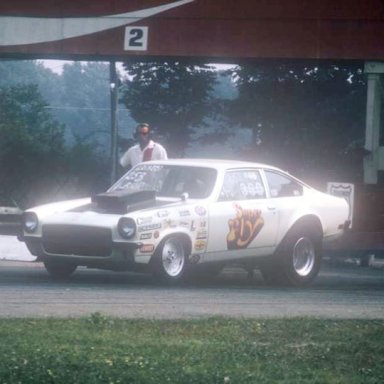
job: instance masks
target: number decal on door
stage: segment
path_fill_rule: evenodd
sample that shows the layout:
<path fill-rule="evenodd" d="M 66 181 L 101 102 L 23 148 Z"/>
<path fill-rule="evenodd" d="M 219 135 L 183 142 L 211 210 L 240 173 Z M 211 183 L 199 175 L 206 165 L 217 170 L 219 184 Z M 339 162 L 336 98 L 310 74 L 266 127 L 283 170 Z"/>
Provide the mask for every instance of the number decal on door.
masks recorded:
<path fill-rule="evenodd" d="M 148 27 L 140 27 L 134 26 L 136 27 L 126 27 L 125 29 L 124 50 L 130 50 L 145 51 L 147 50 L 148 36 Z"/>

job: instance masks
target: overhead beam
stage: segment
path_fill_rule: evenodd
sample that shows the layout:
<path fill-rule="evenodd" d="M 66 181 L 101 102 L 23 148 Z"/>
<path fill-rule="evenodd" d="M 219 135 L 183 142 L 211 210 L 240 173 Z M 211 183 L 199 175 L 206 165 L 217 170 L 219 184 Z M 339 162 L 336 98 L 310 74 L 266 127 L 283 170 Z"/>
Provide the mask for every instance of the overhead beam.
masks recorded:
<path fill-rule="evenodd" d="M 252 58 L 384 60 L 384 2 L 380 0 L 270 0 L 266 1 L 236 0 L 102 0 L 83 1 L 75 0 L 58 1 L 33 0 L 0 1 L 0 56 L 37 55 L 48 57 L 65 57 L 76 61 L 90 56 L 97 60 L 123 60 L 128 57 L 197 57 L 232 60 Z"/>

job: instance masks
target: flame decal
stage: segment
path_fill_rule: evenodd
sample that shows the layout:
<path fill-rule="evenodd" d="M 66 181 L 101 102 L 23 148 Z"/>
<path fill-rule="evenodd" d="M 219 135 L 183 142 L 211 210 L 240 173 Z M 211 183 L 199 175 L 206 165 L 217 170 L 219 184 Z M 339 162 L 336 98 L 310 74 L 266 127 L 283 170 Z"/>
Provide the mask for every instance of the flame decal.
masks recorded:
<path fill-rule="evenodd" d="M 256 209 L 243 209 L 239 204 L 235 204 L 236 213 L 236 217 L 228 221 L 229 231 L 227 238 L 227 249 L 237 249 L 246 248 L 254 239 L 260 231 L 264 224 L 264 220 L 261 215 L 261 211 Z"/>

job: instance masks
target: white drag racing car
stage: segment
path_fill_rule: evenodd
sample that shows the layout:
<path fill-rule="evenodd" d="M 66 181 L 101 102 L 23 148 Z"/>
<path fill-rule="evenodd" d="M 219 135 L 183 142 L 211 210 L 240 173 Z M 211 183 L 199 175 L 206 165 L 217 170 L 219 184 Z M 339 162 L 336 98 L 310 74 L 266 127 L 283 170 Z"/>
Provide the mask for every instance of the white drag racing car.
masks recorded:
<path fill-rule="evenodd" d="M 141 163 L 129 171 L 106 192 L 92 197 L 43 205 L 25 211 L 23 217 L 23 232 L 21 238 L 38 261 L 42 261 L 50 274 L 56 277 L 66 277 L 73 273 L 77 266 L 115 270 L 131 270 L 152 272 L 166 282 L 174 282 L 182 280 L 196 270 L 206 273 L 217 273 L 223 266 L 232 264 L 243 266 L 248 270 L 259 269 L 268 282 L 298 286 L 307 284 L 314 279 L 320 268 L 323 241 L 334 239 L 341 235 L 348 225 L 348 204 L 344 199 L 317 191 L 299 180 L 277 168 L 263 164 L 235 161 L 198 159 L 177 159 Z"/>

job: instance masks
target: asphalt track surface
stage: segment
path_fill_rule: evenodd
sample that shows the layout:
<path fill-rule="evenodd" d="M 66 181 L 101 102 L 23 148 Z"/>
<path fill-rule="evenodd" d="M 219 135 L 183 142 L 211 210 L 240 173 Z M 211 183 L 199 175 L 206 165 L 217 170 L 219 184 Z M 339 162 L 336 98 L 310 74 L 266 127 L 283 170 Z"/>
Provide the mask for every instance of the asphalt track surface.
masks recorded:
<path fill-rule="evenodd" d="M 151 276 L 126 272 L 113 272 L 80 268 L 75 273 L 68 281 L 55 281 L 47 273 L 41 263 L 29 261 L 0 260 L 0 317 L 75 317 L 86 316 L 96 312 L 115 317 L 128 318 L 148 318 L 165 319 L 196 318 L 216 316 L 224 316 L 250 318 L 278 318 L 304 316 L 324 318 L 384 319 L 384 269 L 380 263 L 374 267 L 364 268 L 352 263 L 328 261 L 324 263 L 319 275 L 312 285 L 302 289 L 273 287 L 266 286 L 258 272 L 250 279 L 242 269 L 228 269 L 209 281 L 198 281 L 175 287 L 166 287 L 156 282 Z"/>

